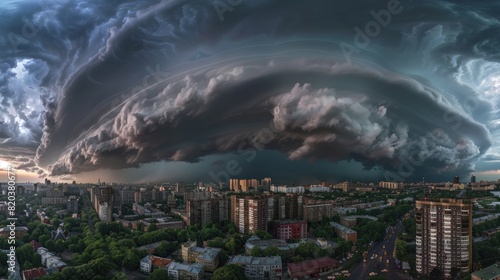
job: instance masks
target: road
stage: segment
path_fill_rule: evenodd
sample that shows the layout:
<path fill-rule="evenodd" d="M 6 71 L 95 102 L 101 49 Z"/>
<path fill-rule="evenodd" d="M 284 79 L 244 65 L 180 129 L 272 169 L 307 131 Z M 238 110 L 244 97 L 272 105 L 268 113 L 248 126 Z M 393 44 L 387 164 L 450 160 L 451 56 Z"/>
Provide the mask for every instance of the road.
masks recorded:
<path fill-rule="evenodd" d="M 395 261 L 393 254 L 396 239 L 402 227 L 402 223 L 398 222 L 394 227 L 395 231 L 390 230 L 386 235 L 387 239 L 374 244 L 369 250 L 366 256 L 366 262 L 361 262 L 355 265 L 350 271 L 351 275 L 347 278 L 352 280 L 369 279 L 369 272 L 375 272 L 379 275 L 383 276 L 387 279 L 402 279 L 402 271 L 395 268 Z M 378 256 L 372 260 L 371 257 L 374 253 Z M 388 269 L 388 272 L 380 272 L 384 269 Z M 387 255 L 383 255 L 385 251 Z"/>

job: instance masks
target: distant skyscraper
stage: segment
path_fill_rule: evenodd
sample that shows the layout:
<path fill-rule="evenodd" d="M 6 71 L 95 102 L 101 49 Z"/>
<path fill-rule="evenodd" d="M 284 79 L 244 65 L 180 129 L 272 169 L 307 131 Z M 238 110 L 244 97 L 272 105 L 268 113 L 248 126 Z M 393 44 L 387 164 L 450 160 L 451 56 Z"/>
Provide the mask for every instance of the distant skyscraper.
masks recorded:
<path fill-rule="evenodd" d="M 183 182 L 178 182 L 176 185 L 176 192 L 179 193 L 185 193 L 186 191 L 186 184 Z"/>
<path fill-rule="evenodd" d="M 460 182 L 459 177 L 457 176 L 455 176 L 453 180 L 453 184 L 459 184 Z"/>
<path fill-rule="evenodd" d="M 473 175 L 471 175 L 470 182 L 472 183 L 476 183 L 476 177 Z"/>
<path fill-rule="evenodd" d="M 250 180 L 245 179 L 241 179 L 239 180 L 240 190 L 243 192 L 247 192 L 249 187 L 249 183 L 248 181 Z"/>
<path fill-rule="evenodd" d="M 230 190 L 232 191 L 239 192 L 240 190 L 239 179 L 230 179 Z"/>
<path fill-rule="evenodd" d="M 437 201 L 424 200 L 426 201 L 416 201 L 416 269 L 419 274 L 428 275 L 435 269 L 439 270 L 442 273 L 441 278 L 450 278 L 453 271 L 470 272 L 472 265 L 472 205 L 469 199 L 441 199 Z"/>
<path fill-rule="evenodd" d="M 108 222 L 112 222 L 113 205 L 114 195 L 114 191 L 112 187 L 108 186 L 106 187 L 102 187 L 100 190 L 101 194 L 99 202 L 99 217 L 101 221 Z"/>
<path fill-rule="evenodd" d="M 269 190 L 272 182 L 271 178 L 268 177 L 261 180 L 261 185 L 264 190 Z"/>

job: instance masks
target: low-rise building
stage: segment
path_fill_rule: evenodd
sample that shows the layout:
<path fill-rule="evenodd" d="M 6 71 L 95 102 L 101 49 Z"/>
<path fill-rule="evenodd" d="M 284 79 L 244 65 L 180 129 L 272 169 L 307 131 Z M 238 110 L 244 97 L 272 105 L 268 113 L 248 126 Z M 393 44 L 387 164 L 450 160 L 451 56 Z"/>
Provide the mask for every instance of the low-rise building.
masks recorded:
<path fill-rule="evenodd" d="M 146 273 L 150 273 L 154 270 L 152 269 L 161 268 L 166 268 L 172 260 L 171 259 L 163 258 L 157 256 L 151 255 L 146 255 L 140 262 L 140 270 Z"/>
<path fill-rule="evenodd" d="M 22 279 L 25 280 L 31 280 L 39 278 L 44 276 L 48 274 L 45 269 L 40 267 L 41 268 L 33 268 L 28 270 L 24 270 L 22 273 Z"/>
<path fill-rule="evenodd" d="M 45 205 L 63 205 L 67 203 L 67 199 L 63 197 L 43 197 L 42 200 L 42 204 Z"/>
<path fill-rule="evenodd" d="M 28 228 L 26 227 L 11 227 L 7 226 L 5 227 L 0 229 L 0 235 L 4 237 L 4 238 L 8 238 L 10 235 L 11 229 L 13 229 L 15 233 L 15 238 L 17 239 L 21 239 L 27 234 L 28 230 Z"/>
<path fill-rule="evenodd" d="M 292 249 L 286 241 L 279 239 L 272 239 L 262 240 L 258 237 L 257 236 L 253 236 L 249 238 L 245 244 L 245 253 L 246 255 L 250 255 L 252 250 L 254 247 L 258 247 L 262 250 L 264 250 L 270 247 L 276 247 L 278 248 L 280 252 L 280 256 L 287 256 L 291 253 Z"/>
<path fill-rule="evenodd" d="M 326 273 L 333 272 L 333 270 L 339 268 L 340 264 L 337 260 L 327 257 L 320 258 L 297 263 L 288 263 L 288 274 L 290 278 L 294 279 L 301 278 L 305 278 L 316 277 L 321 274 Z"/>
<path fill-rule="evenodd" d="M 359 218 L 362 219 L 368 219 L 374 221 L 378 221 L 378 218 L 372 216 L 364 215 L 354 215 L 350 216 L 345 216 L 341 217 L 340 222 L 344 226 L 352 228 L 352 227 L 356 226 L 358 217 Z"/>
<path fill-rule="evenodd" d="M 270 191 L 272 192 L 281 193 L 304 193 L 305 191 L 305 190 L 304 186 L 288 186 L 284 185 L 280 186 L 275 185 L 271 185 L 270 187 Z"/>
<path fill-rule="evenodd" d="M 246 278 L 250 280 L 277 279 L 281 278 L 282 272 L 282 261 L 280 256 L 266 257 L 259 257 L 245 256 L 237 255 L 229 259 L 228 264 L 233 264 L 243 266 L 245 269 L 245 274 Z"/>
<path fill-rule="evenodd" d="M 49 269 L 52 268 L 59 269 L 59 270 L 65 267 L 67 265 L 60 258 L 50 251 L 44 247 L 39 247 L 37 251 L 37 252 L 41 257 L 41 261 L 44 266 Z"/>
<path fill-rule="evenodd" d="M 212 248 L 208 247 L 204 248 L 200 247 L 193 247 L 188 251 L 190 251 L 190 255 L 194 255 L 194 262 L 202 264 L 206 265 L 205 266 L 205 270 L 209 272 L 214 272 L 217 268 L 219 264 L 219 256 L 221 249 L 217 248 Z"/>
<path fill-rule="evenodd" d="M 335 215 L 343 216 L 346 215 L 350 214 L 355 213 L 357 212 L 357 208 L 351 207 L 335 207 L 333 210 Z"/>
<path fill-rule="evenodd" d="M 500 280 L 500 263 L 497 263 L 490 266 L 480 270 L 472 273 L 471 276 L 471 280 Z"/>
<path fill-rule="evenodd" d="M 493 213 L 481 217 L 473 218 L 473 225 L 477 225 L 485 222 L 493 220 L 499 217 L 500 217 L 500 213 Z"/>
<path fill-rule="evenodd" d="M 174 230 L 178 229 L 182 229 L 186 226 L 185 225 L 183 221 L 174 220 L 173 218 L 169 217 L 164 217 L 160 218 L 149 218 L 141 220 L 144 226 L 144 228 L 146 231 L 151 223 L 155 223 L 157 229 L 174 229 Z"/>
<path fill-rule="evenodd" d="M 347 227 L 337 223 L 333 222 L 330 223 L 330 224 L 335 230 L 338 235 L 342 238 L 347 241 L 351 241 L 356 242 L 357 240 L 357 232 Z"/>
<path fill-rule="evenodd" d="M 273 234 L 275 238 L 283 240 L 295 239 L 299 239 L 307 237 L 307 230 L 308 228 L 307 221 L 289 220 L 281 220 L 273 222 Z"/>
<path fill-rule="evenodd" d="M 176 262 L 172 262 L 168 265 L 167 270 L 170 278 L 174 280 L 199 280 L 203 278 L 204 272 L 204 264 L 197 263 L 191 264 L 184 264 Z"/>
<path fill-rule="evenodd" d="M 149 254 L 152 254 L 156 252 L 156 248 L 157 248 L 161 245 L 162 241 L 158 241 L 160 242 L 150 243 L 152 244 L 147 244 L 138 248 L 141 250 L 145 250 L 148 251 Z"/>
<path fill-rule="evenodd" d="M 222 249 L 216 248 L 204 247 L 196 247 L 197 241 L 189 241 L 183 244 L 182 243 L 181 251 L 183 262 L 188 263 L 200 263 L 205 265 L 205 270 L 211 272 L 215 271 L 219 264 L 219 254 Z"/>

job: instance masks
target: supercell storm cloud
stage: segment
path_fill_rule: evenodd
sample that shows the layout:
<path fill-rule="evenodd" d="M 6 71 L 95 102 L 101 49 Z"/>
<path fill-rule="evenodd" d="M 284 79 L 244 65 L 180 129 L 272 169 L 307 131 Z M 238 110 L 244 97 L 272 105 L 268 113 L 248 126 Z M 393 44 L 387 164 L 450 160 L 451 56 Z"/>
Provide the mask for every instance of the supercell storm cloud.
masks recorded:
<path fill-rule="evenodd" d="M 141 168 L 146 163 L 173 162 L 191 162 L 194 168 L 210 155 L 224 160 L 256 148 L 261 158 L 276 150 L 291 165 L 305 161 L 325 164 L 344 161 L 345 166 L 360 164 L 367 170 L 377 170 L 377 179 L 418 180 L 425 176 L 446 180 L 455 175 L 466 176 L 474 171 L 493 171 L 500 161 L 500 22 L 497 16 L 500 6 L 496 1 L 289 1 L 225 1 L 58 1 L 16 1 L 1 5 L 0 47 L 0 157 L 19 168 L 43 176 L 68 176 L 103 169 Z M 269 159 L 263 169 L 276 169 L 276 163 Z M 341 179 L 342 171 L 331 171 L 330 176 Z"/>

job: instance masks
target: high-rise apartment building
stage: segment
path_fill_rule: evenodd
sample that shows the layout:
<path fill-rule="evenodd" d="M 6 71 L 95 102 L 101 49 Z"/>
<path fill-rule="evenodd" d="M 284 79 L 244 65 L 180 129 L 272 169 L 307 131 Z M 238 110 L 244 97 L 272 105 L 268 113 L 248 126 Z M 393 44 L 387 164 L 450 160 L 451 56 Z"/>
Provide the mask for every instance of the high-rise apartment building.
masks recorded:
<path fill-rule="evenodd" d="M 261 180 L 261 186 L 263 190 L 269 190 L 272 182 L 271 178 L 267 177 Z"/>
<path fill-rule="evenodd" d="M 239 179 L 230 179 L 230 190 L 232 191 L 236 191 L 236 192 L 240 191 Z"/>
<path fill-rule="evenodd" d="M 229 198 L 214 198 L 212 199 L 203 199 L 199 200 L 195 199 L 189 199 L 187 203 L 186 213 L 187 215 L 187 224 L 190 225 L 197 225 L 195 224 L 203 225 L 210 222 L 217 224 L 221 223 L 220 222 L 229 220 Z"/>
<path fill-rule="evenodd" d="M 429 275 L 435 268 L 442 276 L 442 278 L 450 278 L 455 271 L 470 272 L 472 265 L 472 205 L 470 200 L 464 199 L 450 199 L 430 200 L 426 200 L 416 201 L 416 211 L 415 215 L 416 223 L 416 268 L 417 272 L 423 275 Z"/>
<path fill-rule="evenodd" d="M 231 198 L 231 220 L 236 226 L 238 231 L 245 234 L 252 233 L 258 230 L 262 230 L 267 231 L 268 227 L 268 197 L 258 196 L 254 196 L 238 197 L 234 195 Z"/>
<path fill-rule="evenodd" d="M 108 222 L 108 223 L 113 221 L 112 212 L 113 214 L 114 193 L 114 189 L 109 186 L 105 186 L 100 188 L 100 193 L 101 195 L 99 201 L 99 209 L 98 211 L 100 220 L 104 222 Z"/>

